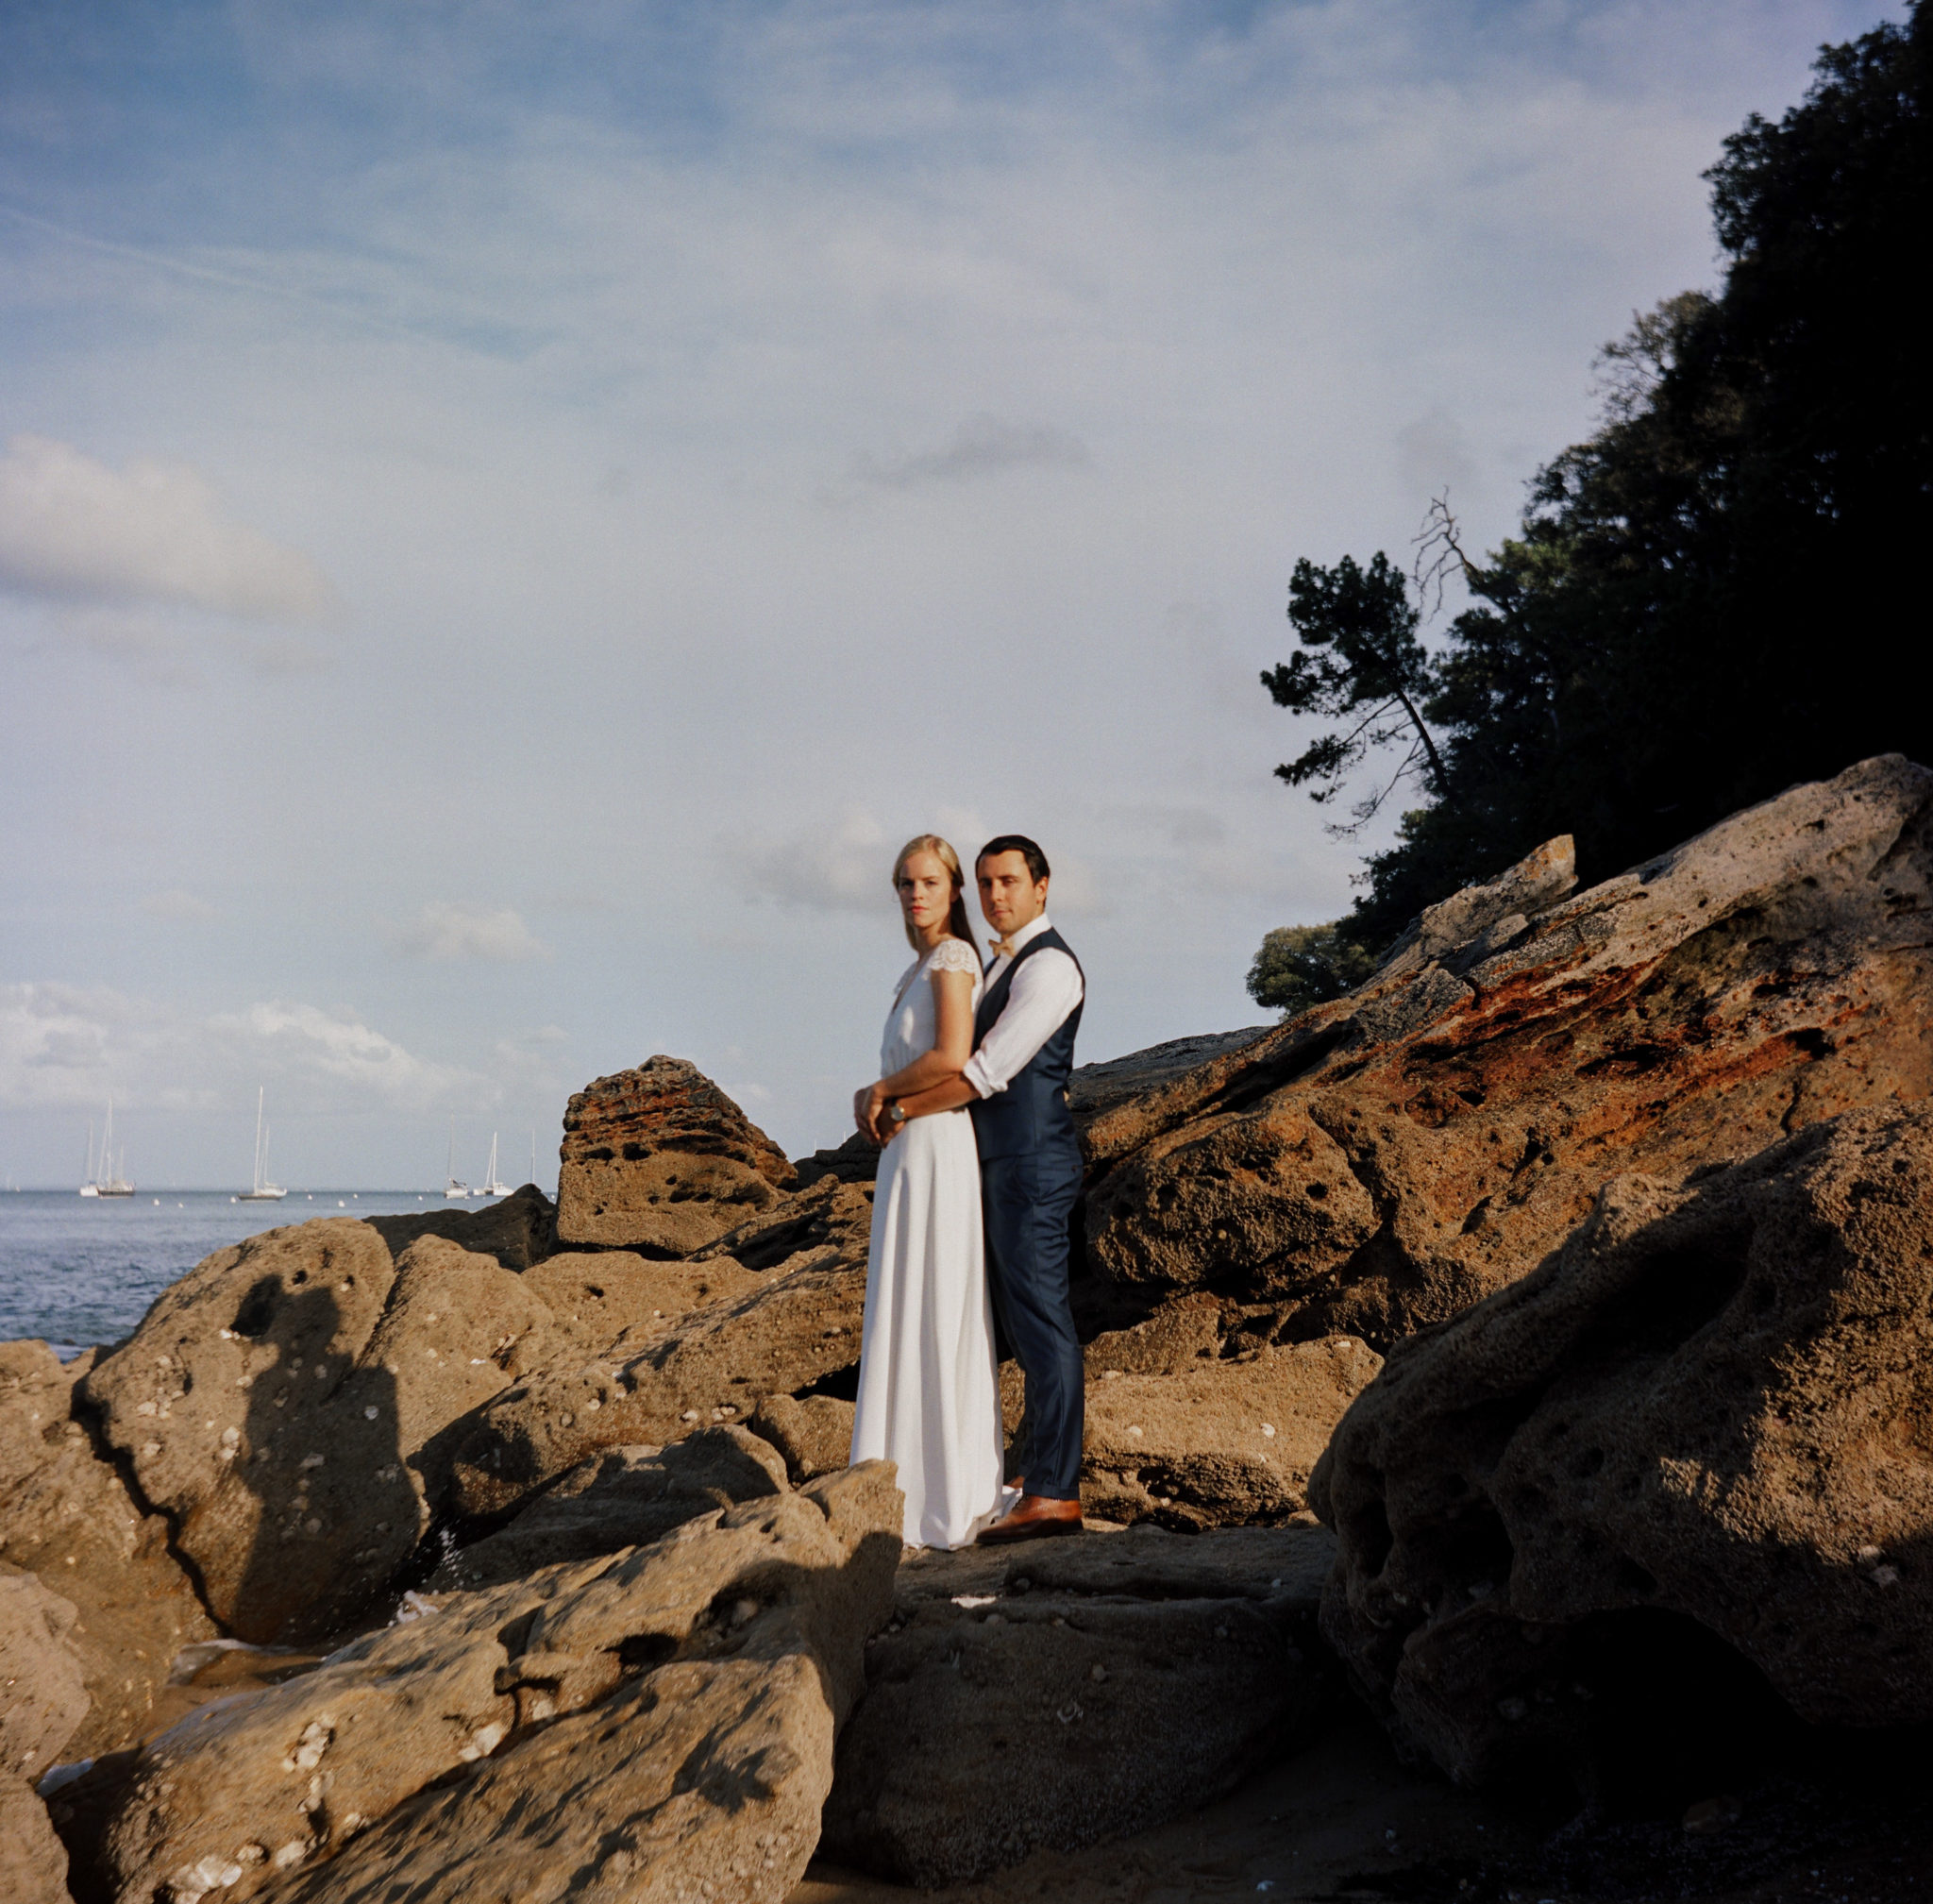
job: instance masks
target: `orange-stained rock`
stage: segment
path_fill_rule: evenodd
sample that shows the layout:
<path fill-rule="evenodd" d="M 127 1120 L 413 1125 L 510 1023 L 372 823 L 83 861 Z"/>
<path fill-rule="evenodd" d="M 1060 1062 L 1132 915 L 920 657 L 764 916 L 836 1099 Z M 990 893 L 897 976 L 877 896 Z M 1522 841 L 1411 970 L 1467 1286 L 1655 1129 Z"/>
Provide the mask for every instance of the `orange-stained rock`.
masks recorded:
<path fill-rule="evenodd" d="M 1204 1288 L 1278 1308 L 1278 1338 L 1352 1332 L 1380 1346 L 1456 1312 L 1524 1273 L 1582 1220 L 1606 1177 L 1636 1169 L 1675 1181 L 1854 1105 L 1925 1097 L 1933 1084 L 1933 952 L 1926 924 L 1933 910 L 1933 771 L 1888 755 L 1740 813 L 1646 866 L 1567 899 L 1568 842 L 1555 842 L 1501 879 L 1434 906 L 1367 985 L 1088 1122 L 1090 1262 L 1119 1286 Z"/>
<path fill-rule="evenodd" d="M 639 1067 L 596 1080 L 568 1101 L 561 1150 L 557 1234 L 562 1243 L 631 1249 L 661 1256 L 686 1256 L 778 1203 L 797 1179 L 793 1165 L 734 1102 L 687 1061 L 658 1055 Z"/>

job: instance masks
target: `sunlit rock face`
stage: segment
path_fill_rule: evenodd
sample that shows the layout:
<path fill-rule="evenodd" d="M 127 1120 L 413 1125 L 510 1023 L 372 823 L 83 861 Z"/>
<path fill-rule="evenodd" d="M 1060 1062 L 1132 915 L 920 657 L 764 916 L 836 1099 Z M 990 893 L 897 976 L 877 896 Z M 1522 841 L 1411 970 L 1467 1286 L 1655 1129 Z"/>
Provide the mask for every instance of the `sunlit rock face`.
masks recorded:
<path fill-rule="evenodd" d="M 692 1063 L 660 1055 L 634 1069 L 596 1080 L 570 1099 L 563 1123 L 557 1221 L 559 1239 L 567 1244 L 635 1249 L 657 1255 L 687 1255 L 778 1203 L 796 1181 L 796 1171 L 778 1146 Z"/>
<path fill-rule="evenodd" d="M 1201 1289 L 1274 1309 L 1279 1340 L 1352 1333 L 1381 1348 L 1523 1276 L 1586 1216 L 1607 1177 L 1636 1170 L 1675 1182 L 1853 1106 L 1925 1097 L 1933 1084 L 1933 951 L 1925 927 L 1933 895 L 1933 771 L 1888 755 L 1740 813 L 1656 860 L 1582 893 L 1569 894 L 1566 843 L 1555 842 L 1497 881 L 1433 906 L 1366 986 L 1091 1119 L 1083 1137 L 1090 1165 L 1086 1230 L 1092 1270 L 1124 1290 Z"/>

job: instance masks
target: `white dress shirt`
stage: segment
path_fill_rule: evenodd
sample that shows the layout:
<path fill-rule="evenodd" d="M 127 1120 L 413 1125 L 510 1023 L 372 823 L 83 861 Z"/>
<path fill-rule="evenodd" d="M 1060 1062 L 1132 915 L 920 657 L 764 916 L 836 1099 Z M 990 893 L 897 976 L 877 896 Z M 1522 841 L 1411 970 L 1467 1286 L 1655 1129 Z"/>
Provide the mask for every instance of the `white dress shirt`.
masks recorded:
<path fill-rule="evenodd" d="M 983 1100 L 1005 1089 L 1082 1002 L 1084 989 L 1079 967 L 1067 952 L 1048 947 L 1027 958 L 1015 976 L 1002 1011 L 965 1067 L 964 1076 Z M 1012 935 L 1013 954 L 1049 929 L 1051 924 L 1045 913 Z M 1001 953 L 987 970 L 986 985 L 990 989 L 1012 962 L 1012 954 Z"/>

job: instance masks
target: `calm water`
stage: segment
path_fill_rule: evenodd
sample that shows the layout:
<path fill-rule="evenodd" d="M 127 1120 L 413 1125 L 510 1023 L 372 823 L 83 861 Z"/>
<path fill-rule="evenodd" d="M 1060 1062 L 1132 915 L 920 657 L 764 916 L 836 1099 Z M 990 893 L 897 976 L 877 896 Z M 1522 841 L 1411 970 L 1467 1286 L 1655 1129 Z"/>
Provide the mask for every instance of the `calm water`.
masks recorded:
<path fill-rule="evenodd" d="M 236 1203 L 228 1192 L 141 1192 L 129 1199 L 86 1200 L 70 1191 L 0 1192 L 0 1340 L 43 1337 L 65 1357 L 91 1344 L 112 1342 L 128 1333 L 159 1292 L 216 1249 L 268 1229 L 322 1216 L 412 1213 L 446 1206 L 439 1194 L 334 1191 L 293 1192 L 280 1204 Z M 487 1206 L 487 1200 L 472 1199 L 447 1206 L 473 1211 Z"/>

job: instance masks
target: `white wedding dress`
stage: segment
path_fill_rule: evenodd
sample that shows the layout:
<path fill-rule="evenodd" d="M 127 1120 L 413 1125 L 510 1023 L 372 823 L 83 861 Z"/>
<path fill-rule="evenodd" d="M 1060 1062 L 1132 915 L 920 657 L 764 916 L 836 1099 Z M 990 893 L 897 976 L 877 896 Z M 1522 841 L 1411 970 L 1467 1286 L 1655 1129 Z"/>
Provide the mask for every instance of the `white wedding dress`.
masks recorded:
<path fill-rule="evenodd" d="M 969 1112 L 963 1108 L 909 1120 L 882 1152 L 875 1192 L 851 1460 L 893 1459 L 904 1498 L 903 1538 L 908 1544 L 950 1548 L 966 1544 L 1003 1502 L 1003 1447 L 990 1298 L 984 1265 L 979 1161 Z M 977 1008 L 983 984 L 978 960 L 967 943 L 949 937 L 914 965 L 902 979 L 883 1033 L 880 1075 L 891 1075 L 933 1048 L 937 1013 L 930 975 L 933 969 L 969 972 L 974 980 L 972 1005 Z"/>

